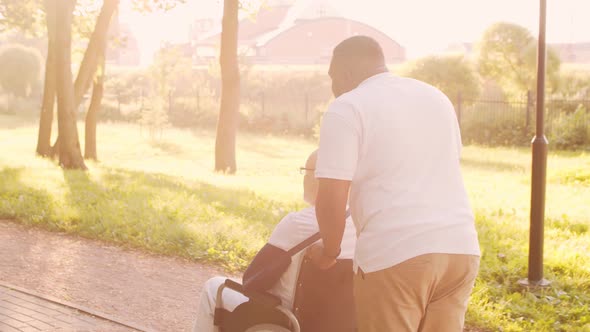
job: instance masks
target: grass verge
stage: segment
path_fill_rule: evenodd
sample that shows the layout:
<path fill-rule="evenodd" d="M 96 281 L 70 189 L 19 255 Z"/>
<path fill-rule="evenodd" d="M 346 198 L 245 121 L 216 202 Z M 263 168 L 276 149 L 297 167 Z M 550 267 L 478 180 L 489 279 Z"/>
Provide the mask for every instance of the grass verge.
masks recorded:
<path fill-rule="evenodd" d="M 220 263 L 230 270 L 241 270 L 264 243 L 276 223 L 288 212 L 301 208 L 301 178 L 297 171 L 314 145 L 302 139 L 240 134 L 238 142 L 238 174 L 232 177 L 213 173 L 213 132 L 168 130 L 160 141 L 151 141 L 142 135 L 139 127 L 124 125 L 103 125 L 99 127 L 99 163 L 89 163 L 89 172 L 63 171 L 52 162 L 34 156 L 35 125 L 16 122 L 3 126 L 0 134 L 0 217 L 13 218 L 25 223 L 147 249 L 153 251 Z M 530 193 L 530 149 L 465 147 L 462 163 L 466 184 L 475 213 L 483 255 L 480 270 L 467 316 L 468 326 L 491 331 L 590 331 L 590 236 L 588 230 L 590 223 L 590 187 L 587 181 L 590 157 L 587 153 L 553 152 L 549 156 L 545 241 L 545 275 L 553 284 L 545 290 L 526 291 L 518 287 L 517 280 L 526 276 L 528 245 L 528 220 Z"/>

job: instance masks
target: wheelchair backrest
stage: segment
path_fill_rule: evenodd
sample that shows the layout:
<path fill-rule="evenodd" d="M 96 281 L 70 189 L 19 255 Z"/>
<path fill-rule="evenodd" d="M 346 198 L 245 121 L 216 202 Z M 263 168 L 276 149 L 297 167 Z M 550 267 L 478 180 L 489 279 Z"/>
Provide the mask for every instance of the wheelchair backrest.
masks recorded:
<path fill-rule="evenodd" d="M 301 264 L 296 287 L 294 305 L 293 310 L 301 326 L 301 331 L 305 332 L 336 331 L 356 331 L 356 326 L 353 290 L 353 274 L 352 259 L 339 260 L 332 268 L 325 270 L 320 270 L 305 256 Z"/>

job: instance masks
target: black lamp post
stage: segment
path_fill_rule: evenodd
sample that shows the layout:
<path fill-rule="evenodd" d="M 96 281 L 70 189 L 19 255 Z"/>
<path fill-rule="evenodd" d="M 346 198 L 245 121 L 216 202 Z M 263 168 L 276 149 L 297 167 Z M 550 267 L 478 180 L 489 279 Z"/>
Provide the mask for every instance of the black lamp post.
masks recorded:
<path fill-rule="evenodd" d="M 532 141 L 532 175 L 531 198 L 530 227 L 529 255 L 528 264 L 528 278 L 520 280 L 518 283 L 526 287 L 546 287 L 551 283 L 543 278 L 543 254 L 544 220 L 547 158 L 548 142 L 544 134 L 545 82 L 546 52 L 546 39 L 545 35 L 546 27 L 546 0 L 540 0 L 540 10 L 537 69 L 537 90 L 536 121 L 536 134 Z"/>

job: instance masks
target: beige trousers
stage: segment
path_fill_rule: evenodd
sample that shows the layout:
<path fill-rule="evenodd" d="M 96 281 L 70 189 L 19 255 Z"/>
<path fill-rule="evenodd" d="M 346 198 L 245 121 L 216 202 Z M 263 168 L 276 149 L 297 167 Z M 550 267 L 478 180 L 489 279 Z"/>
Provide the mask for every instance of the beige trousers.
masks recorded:
<path fill-rule="evenodd" d="M 359 270 L 354 279 L 354 291 L 357 314 L 358 332 L 364 332 L 459 332 L 463 330 L 464 318 L 469 298 L 479 267 L 479 257 L 470 255 L 442 254 L 427 254 L 410 259 L 392 267 L 371 273 L 363 273 Z"/>

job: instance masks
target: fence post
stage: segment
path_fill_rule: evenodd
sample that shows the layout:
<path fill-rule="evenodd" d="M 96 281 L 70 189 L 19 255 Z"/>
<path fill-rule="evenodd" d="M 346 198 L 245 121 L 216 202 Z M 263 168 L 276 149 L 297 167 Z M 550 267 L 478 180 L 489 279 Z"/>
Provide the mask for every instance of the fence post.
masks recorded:
<path fill-rule="evenodd" d="M 529 89 L 527 92 L 526 117 L 525 128 L 527 133 L 530 125 L 530 110 L 532 106 L 533 101 L 532 98 L 532 93 Z"/>
<path fill-rule="evenodd" d="M 457 96 L 457 105 L 456 112 L 459 128 L 461 128 L 462 109 L 462 94 L 459 92 Z"/>

